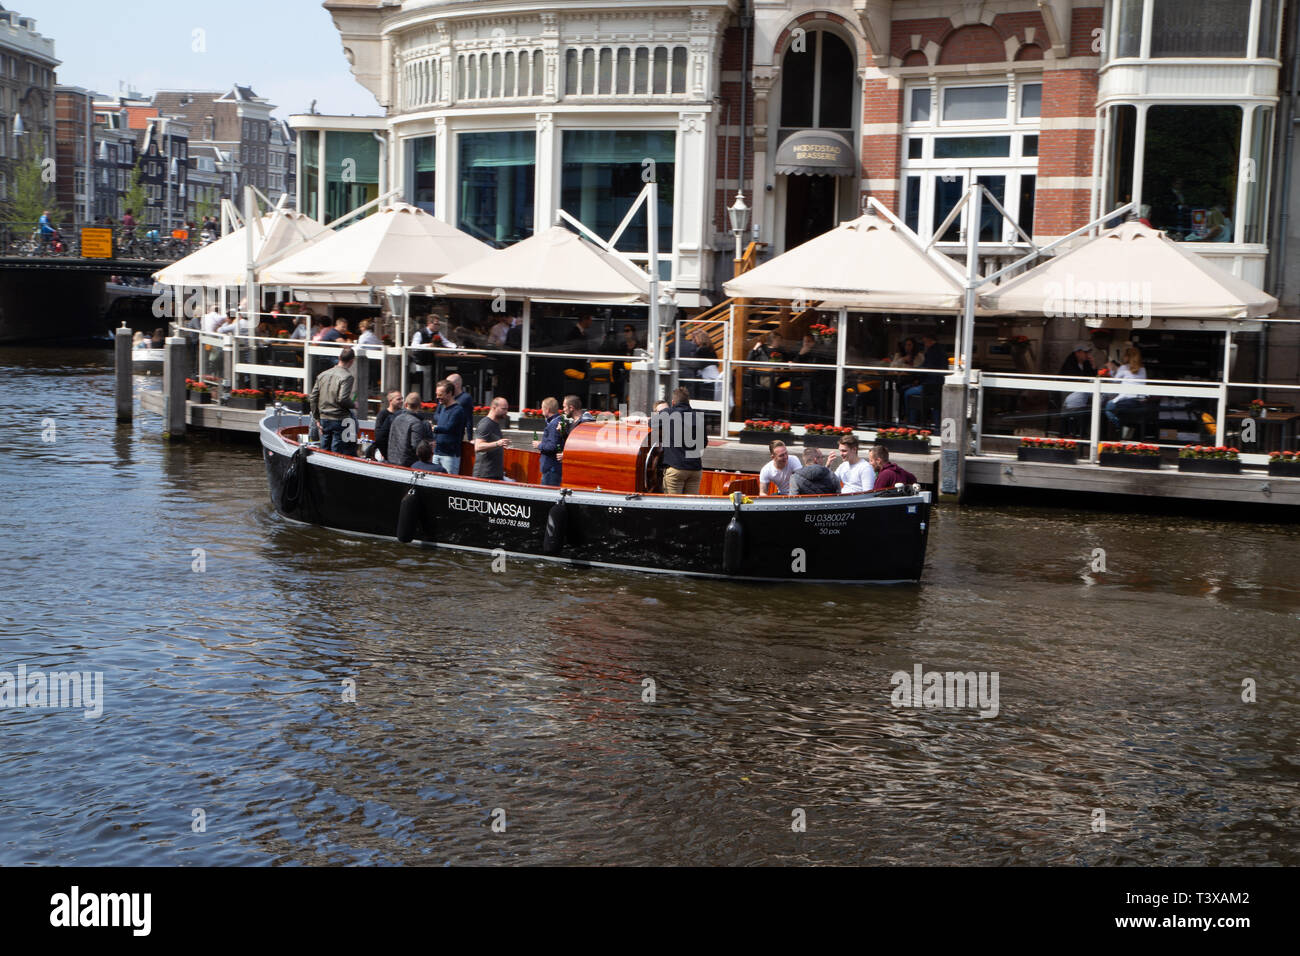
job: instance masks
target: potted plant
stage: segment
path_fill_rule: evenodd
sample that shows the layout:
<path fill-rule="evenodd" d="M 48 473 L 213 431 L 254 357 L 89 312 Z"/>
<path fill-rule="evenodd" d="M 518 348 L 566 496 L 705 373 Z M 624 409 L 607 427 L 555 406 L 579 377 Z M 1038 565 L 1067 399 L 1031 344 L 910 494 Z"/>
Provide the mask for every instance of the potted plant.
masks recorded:
<path fill-rule="evenodd" d="M 841 438 L 846 435 L 853 434 L 853 428 L 846 426 L 839 426 L 824 424 L 810 424 L 804 426 L 805 432 L 803 439 L 804 447 L 836 448 Z"/>
<path fill-rule="evenodd" d="M 265 393 L 260 389 L 231 389 L 226 403 L 228 407 L 233 408 L 258 410 L 262 408 Z"/>
<path fill-rule="evenodd" d="M 813 337 L 816 344 L 828 344 L 833 342 L 837 331 L 835 327 L 822 324 L 812 324 L 809 328 L 809 332 Z"/>
<path fill-rule="evenodd" d="M 1076 441 L 1068 439 L 1040 437 L 1023 437 L 1017 452 L 1018 461 L 1069 464 L 1074 464 L 1078 462 L 1079 447 Z"/>
<path fill-rule="evenodd" d="M 1274 451 L 1269 453 L 1268 472 L 1270 476 L 1285 477 L 1295 477 L 1300 478 L 1300 453 L 1293 451 Z"/>
<path fill-rule="evenodd" d="M 890 451 L 926 455 L 932 452 L 930 441 L 932 430 L 904 426 L 881 428 L 876 433 L 876 442 L 883 445 Z"/>
<path fill-rule="evenodd" d="M 211 388 L 208 384 L 199 380 L 186 378 L 187 396 L 187 400 L 197 404 L 205 404 L 210 403 L 212 399 Z"/>
<path fill-rule="evenodd" d="M 620 421 L 621 412 L 617 410 L 611 411 L 599 411 L 594 413 L 598 422 L 616 422 Z"/>
<path fill-rule="evenodd" d="M 490 405 L 477 405 L 473 407 L 473 417 L 472 422 L 475 429 L 478 425 L 484 418 L 488 417 L 491 407 Z"/>
<path fill-rule="evenodd" d="M 522 430 L 542 430 L 545 426 L 545 418 L 544 414 L 540 408 L 522 408 L 519 414 L 518 428 Z"/>
<path fill-rule="evenodd" d="M 1262 399 L 1254 399 L 1249 402 L 1249 410 L 1252 415 L 1260 419 L 1266 419 L 1268 410 L 1266 404 Z"/>
<path fill-rule="evenodd" d="M 1099 464 L 1104 466 L 1137 469 L 1158 470 L 1161 466 L 1159 446 L 1147 444 L 1103 442 L 1099 446 Z"/>
<path fill-rule="evenodd" d="M 1241 474 L 1241 465 L 1238 449 L 1221 446 L 1188 445 L 1179 450 L 1178 471 L 1183 472 L 1222 474 Z"/>
<path fill-rule="evenodd" d="M 437 420 L 439 404 L 436 402 L 421 402 L 420 409 L 417 413 L 420 418 L 435 424 Z"/>
<path fill-rule="evenodd" d="M 756 419 L 747 419 L 739 435 L 739 439 L 742 443 L 766 445 L 775 440 L 781 440 L 788 445 L 792 443 L 794 438 L 790 422 Z"/>
<path fill-rule="evenodd" d="M 308 394 L 299 391 L 287 390 L 275 390 L 274 395 L 275 400 L 283 405 L 286 410 L 304 413 L 308 410 Z"/>

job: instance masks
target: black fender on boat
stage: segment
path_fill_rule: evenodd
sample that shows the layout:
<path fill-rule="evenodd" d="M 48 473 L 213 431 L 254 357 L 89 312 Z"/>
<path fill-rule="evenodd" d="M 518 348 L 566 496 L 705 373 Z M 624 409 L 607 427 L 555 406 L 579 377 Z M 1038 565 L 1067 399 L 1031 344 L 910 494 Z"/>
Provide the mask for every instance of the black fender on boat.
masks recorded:
<path fill-rule="evenodd" d="M 743 562 L 744 554 L 744 530 L 740 520 L 740 508 L 744 498 L 742 494 L 738 492 L 732 495 L 734 510 L 733 514 L 724 533 L 723 564 L 724 573 L 733 574 L 739 571 Z"/>
<path fill-rule="evenodd" d="M 396 531 L 397 540 L 403 544 L 412 542 L 421 523 L 417 490 L 413 484 L 402 499 L 399 509 Z"/>
<path fill-rule="evenodd" d="M 567 539 L 568 527 L 568 512 L 566 502 L 566 498 L 569 493 L 567 489 L 562 491 L 560 500 L 554 504 L 548 513 L 543 541 L 543 552 L 552 555 L 558 554 L 562 549 Z"/>
<path fill-rule="evenodd" d="M 287 515 L 292 515 L 303 510 L 307 494 L 307 484 L 306 477 L 309 449 L 302 444 L 292 456 L 285 475 L 281 497 L 281 509 Z"/>

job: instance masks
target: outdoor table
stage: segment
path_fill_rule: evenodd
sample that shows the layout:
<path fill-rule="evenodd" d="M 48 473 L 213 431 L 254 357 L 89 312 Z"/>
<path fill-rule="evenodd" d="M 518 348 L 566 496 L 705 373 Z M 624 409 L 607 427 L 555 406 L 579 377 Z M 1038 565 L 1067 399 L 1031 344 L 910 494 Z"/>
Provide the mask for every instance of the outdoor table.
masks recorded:
<path fill-rule="evenodd" d="M 1292 412 L 1270 412 L 1266 418 L 1258 418 L 1255 414 L 1229 413 L 1226 417 L 1229 428 L 1224 431 L 1232 430 L 1239 434 L 1242 422 L 1252 418 L 1256 424 L 1257 432 L 1255 447 L 1260 451 L 1265 453 L 1275 450 L 1296 450 L 1296 435 L 1297 423 L 1300 419 L 1300 413 Z"/>

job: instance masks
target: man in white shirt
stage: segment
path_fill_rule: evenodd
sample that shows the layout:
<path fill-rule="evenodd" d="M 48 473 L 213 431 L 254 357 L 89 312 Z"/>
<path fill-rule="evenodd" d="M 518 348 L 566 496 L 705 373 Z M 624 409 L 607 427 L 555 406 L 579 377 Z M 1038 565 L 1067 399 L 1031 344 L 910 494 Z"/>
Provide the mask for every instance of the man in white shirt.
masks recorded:
<path fill-rule="evenodd" d="M 785 495 L 790 494 L 790 480 L 792 473 L 802 467 L 800 460 L 790 454 L 784 443 L 778 439 L 768 444 L 772 459 L 762 467 L 759 475 L 760 495 L 767 495 L 773 493 L 769 490 L 772 485 L 776 486 L 776 494 Z"/>
<path fill-rule="evenodd" d="M 225 318 L 221 313 L 219 309 L 215 305 L 202 317 L 202 331 L 206 333 L 215 333 L 225 322 Z"/>
<path fill-rule="evenodd" d="M 839 440 L 838 454 L 831 457 L 829 464 L 842 483 L 841 494 L 849 494 L 870 491 L 874 488 L 876 476 L 875 471 L 867 461 L 859 457 L 859 441 L 856 435 L 846 435 Z"/>
<path fill-rule="evenodd" d="M 295 315 L 295 325 L 289 336 L 289 340 L 306 340 L 309 334 L 308 325 L 308 315 Z"/>
<path fill-rule="evenodd" d="M 412 339 L 412 346 L 432 346 L 448 348 L 456 348 L 456 345 L 440 332 L 440 319 L 435 315 L 428 315 L 426 327 L 417 331 Z"/>

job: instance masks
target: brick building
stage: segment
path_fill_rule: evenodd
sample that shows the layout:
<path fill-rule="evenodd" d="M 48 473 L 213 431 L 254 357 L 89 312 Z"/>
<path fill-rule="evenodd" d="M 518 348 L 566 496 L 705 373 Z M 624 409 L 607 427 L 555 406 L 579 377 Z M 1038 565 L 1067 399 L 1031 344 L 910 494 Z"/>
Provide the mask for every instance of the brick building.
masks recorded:
<path fill-rule="evenodd" d="M 274 202 L 284 190 L 284 185 L 276 186 L 285 169 L 275 164 L 284 154 L 284 147 L 272 142 L 272 129 L 278 123 L 271 115 L 275 106 L 246 86 L 235 85 L 226 91 L 159 90 L 150 101 L 163 115 L 174 117 L 189 125 L 193 146 L 206 145 L 219 150 L 235 174 L 234 187 L 236 195 L 247 185 L 259 188 Z"/>
<path fill-rule="evenodd" d="M 55 152 L 56 164 L 55 194 L 56 202 L 63 212 L 75 222 L 86 222 L 92 217 L 95 206 L 95 184 L 92 172 L 95 145 L 94 126 L 94 93 L 80 88 L 60 86 L 56 88 Z"/>

